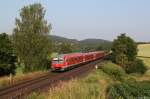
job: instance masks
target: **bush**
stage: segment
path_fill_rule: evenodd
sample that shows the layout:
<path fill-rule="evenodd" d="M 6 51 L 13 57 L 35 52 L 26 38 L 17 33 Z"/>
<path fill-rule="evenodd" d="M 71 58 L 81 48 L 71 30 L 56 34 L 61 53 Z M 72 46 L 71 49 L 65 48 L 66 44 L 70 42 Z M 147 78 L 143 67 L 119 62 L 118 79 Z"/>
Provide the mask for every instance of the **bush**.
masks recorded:
<path fill-rule="evenodd" d="M 133 62 L 129 62 L 128 66 L 125 68 L 126 72 L 129 73 L 138 73 L 142 74 L 146 72 L 147 69 L 145 65 L 142 60 L 138 59 L 134 60 Z"/>
<path fill-rule="evenodd" d="M 103 66 L 101 66 L 101 69 L 106 73 L 111 76 L 116 80 L 123 80 L 123 76 L 125 76 L 125 72 L 122 67 L 120 67 L 110 62 L 106 62 L 108 63 L 103 64 Z M 101 64 L 100 63 L 100 65 L 101 65 Z"/>
<path fill-rule="evenodd" d="M 0 64 L 0 76 L 7 75 L 9 75 L 11 72 L 11 74 L 15 74 L 15 72 L 16 66 L 13 64 Z"/>
<path fill-rule="evenodd" d="M 110 99 L 136 99 L 137 97 L 141 97 L 141 99 L 146 99 L 143 97 L 150 97 L 150 82 L 148 81 L 143 81 L 141 82 L 134 82 L 130 83 L 132 82 L 128 83 L 127 82 L 125 83 L 126 82 L 120 83 L 116 83 L 109 86 L 107 90 L 107 98 Z"/>
<path fill-rule="evenodd" d="M 14 55 L 12 41 L 10 39 L 8 34 L 4 33 L 3 33 L 1 34 L 0 35 L 0 76 L 11 74 L 15 74 L 15 70 L 16 68 L 15 64 L 16 60 L 16 56 Z"/>

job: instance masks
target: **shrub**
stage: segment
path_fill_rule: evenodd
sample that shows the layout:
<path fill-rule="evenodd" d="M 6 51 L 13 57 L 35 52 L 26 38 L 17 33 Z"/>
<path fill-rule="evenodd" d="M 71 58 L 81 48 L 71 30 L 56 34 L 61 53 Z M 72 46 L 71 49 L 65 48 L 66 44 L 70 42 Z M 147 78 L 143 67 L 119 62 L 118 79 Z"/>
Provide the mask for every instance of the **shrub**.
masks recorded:
<path fill-rule="evenodd" d="M 0 35 L 0 76 L 12 74 L 15 74 L 15 70 L 16 68 L 15 64 L 16 60 L 16 56 L 14 55 L 12 41 L 10 39 L 8 34 L 4 33 L 3 33 L 1 34 Z"/>
<path fill-rule="evenodd" d="M 110 62 L 108 62 L 102 65 L 104 66 L 101 66 L 101 69 L 106 73 L 111 76 L 116 80 L 123 80 L 123 76 L 125 76 L 125 72 L 122 67 L 120 67 Z"/>
<path fill-rule="evenodd" d="M 134 60 L 133 62 L 129 62 L 128 67 L 127 65 L 125 69 L 127 73 L 138 73 L 142 74 L 146 72 L 147 69 L 145 65 L 142 60 L 138 59 Z"/>
<path fill-rule="evenodd" d="M 107 90 L 107 98 L 110 99 L 134 99 L 138 97 L 141 97 L 141 99 L 144 99 L 144 97 L 150 97 L 150 82 L 148 81 L 143 81 L 141 82 L 134 82 L 130 83 L 132 82 L 128 83 L 127 82 L 125 83 L 126 82 L 120 83 L 116 83 L 109 86 Z"/>
<path fill-rule="evenodd" d="M 0 64 L 0 76 L 12 74 L 15 74 L 15 70 L 16 68 L 15 64 L 11 64 L 5 63 L 6 64 L 2 63 L 4 64 Z"/>

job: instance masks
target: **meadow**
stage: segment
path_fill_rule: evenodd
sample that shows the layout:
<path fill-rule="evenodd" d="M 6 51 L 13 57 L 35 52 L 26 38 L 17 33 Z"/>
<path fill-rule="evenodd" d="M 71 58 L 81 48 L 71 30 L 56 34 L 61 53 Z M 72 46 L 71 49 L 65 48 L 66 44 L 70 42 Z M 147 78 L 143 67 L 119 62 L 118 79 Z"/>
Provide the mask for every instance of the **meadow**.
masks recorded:
<path fill-rule="evenodd" d="M 138 45 L 138 56 L 144 56 L 142 57 L 137 57 L 143 60 L 146 65 L 146 67 L 147 65 L 150 70 L 150 58 L 146 58 L 146 57 L 150 57 L 150 44 L 142 44 Z"/>
<path fill-rule="evenodd" d="M 150 57 L 150 44 L 139 44 L 138 47 L 138 56 L 141 56 Z"/>

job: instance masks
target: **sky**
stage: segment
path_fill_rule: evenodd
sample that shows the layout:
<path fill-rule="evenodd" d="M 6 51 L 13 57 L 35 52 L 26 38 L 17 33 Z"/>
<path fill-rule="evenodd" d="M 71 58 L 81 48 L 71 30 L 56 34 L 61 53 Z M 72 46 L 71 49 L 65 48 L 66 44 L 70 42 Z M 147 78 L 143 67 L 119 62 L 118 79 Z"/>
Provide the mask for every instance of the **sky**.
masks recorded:
<path fill-rule="evenodd" d="M 13 29 L 15 26 L 15 18 L 20 16 L 19 15 L 20 11 L 21 8 L 30 4 L 37 3 L 41 3 L 44 8 L 45 8 L 46 12 L 45 18 L 48 22 L 48 23 L 52 24 L 52 31 L 49 33 L 52 35 L 56 35 L 79 40 L 90 38 L 94 38 L 110 40 L 112 41 L 114 39 L 121 33 L 125 33 L 129 36 L 130 36 L 136 41 L 150 41 L 150 0 L 2 0 L 0 4 L 0 10 L 1 14 L 0 17 L 0 33 L 5 32 L 11 34 L 12 34 Z"/>

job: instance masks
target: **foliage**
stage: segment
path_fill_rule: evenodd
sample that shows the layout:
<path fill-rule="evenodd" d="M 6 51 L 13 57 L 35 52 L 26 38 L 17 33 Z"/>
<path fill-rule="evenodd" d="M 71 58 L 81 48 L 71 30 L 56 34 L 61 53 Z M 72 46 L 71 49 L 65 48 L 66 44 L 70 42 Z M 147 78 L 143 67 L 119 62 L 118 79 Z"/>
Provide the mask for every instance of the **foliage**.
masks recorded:
<path fill-rule="evenodd" d="M 123 78 L 125 75 L 125 71 L 123 70 L 124 69 L 110 62 L 106 62 L 105 64 L 99 64 L 99 66 L 104 72 L 110 76 L 115 80 L 123 80 Z"/>
<path fill-rule="evenodd" d="M 147 69 L 145 65 L 142 60 L 138 59 L 135 60 L 129 63 L 127 67 L 126 68 L 127 73 L 141 73 L 141 74 L 145 73 Z"/>
<path fill-rule="evenodd" d="M 126 67 L 128 63 L 128 59 L 126 55 L 122 53 L 121 53 L 117 55 L 115 60 L 118 64 L 124 68 L 126 68 Z"/>
<path fill-rule="evenodd" d="M 84 47 L 80 47 L 82 48 L 81 51 L 84 52 L 90 52 L 95 51 L 95 47 L 89 46 L 82 46 Z"/>
<path fill-rule="evenodd" d="M 44 19 L 45 13 L 45 11 L 41 4 L 36 3 L 38 4 L 33 4 L 22 8 L 20 14 L 20 18 L 17 18 L 16 21 L 16 26 L 14 30 L 13 36 L 14 44 L 16 50 L 16 54 L 17 54 L 21 62 L 25 64 L 25 67 L 24 72 L 27 72 L 41 69 L 45 69 L 47 66 L 48 61 L 47 58 L 48 53 L 50 53 L 50 50 L 51 44 L 48 38 L 48 34 L 51 28 L 51 25 L 48 25 L 46 20 Z"/>
<path fill-rule="evenodd" d="M 74 51 L 73 46 L 72 44 L 68 43 L 62 43 L 61 45 L 60 43 L 59 49 L 59 53 L 62 54 L 70 53 Z"/>
<path fill-rule="evenodd" d="M 103 43 L 105 44 L 97 45 L 82 45 L 84 46 L 81 45 L 80 47 L 83 52 L 87 52 L 98 51 L 104 51 L 109 52 L 111 48 L 111 44 L 107 43 Z"/>
<path fill-rule="evenodd" d="M 99 45 L 96 49 L 96 51 L 102 51 L 104 49 L 103 46 Z"/>
<path fill-rule="evenodd" d="M 148 81 L 143 81 L 139 82 L 132 82 L 128 83 L 126 82 L 120 83 L 116 83 L 109 86 L 107 90 L 107 95 L 108 97 L 106 98 L 111 99 L 134 99 L 140 97 L 141 99 L 145 99 L 146 97 L 150 97 L 150 82 Z"/>
<path fill-rule="evenodd" d="M 15 68 L 16 68 L 15 64 L 16 58 L 13 53 L 13 48 L 11 40 L 10 40 L 8 35 L 6 33 L 2 33 L 1 35 L 0 33 L 0 76 L 7 74 L 11 74 L 10 73 L 14 74 L 15 72 Z"/>
<path fill-rule="evenodd" d="M 115 41 L 114 39 L 112 50 L 113 61 L 115 62 L 121 66 L 125 69 L 127 73 L 145 73 L 146 69 L 147 71 L 146 67 L 142 61 L 138 59 L 136 59 L 137 51 L 137 46 L 135 42 L 131 38 L 126 36 L 125 34 L 121 34 Z"/>
<path fill-rule="evenodd" d="M 137 51 L 137 46 L 135 42 L 131 38 L 126 36 L 125 34 L 120 34 L 122 35 L 118 36 L 118 38 L 114 40 L 112 47 L 113 59 L 116 63 L 122 66 L 124 62 L 126 64 L 127 61 L 132 61 L 136 59 Z M 118 58 L 122 58 L 121 60 Z"/>
<path fill-rule="evenodd" d="M 102 47 L 101 51 L 102 50 L 110 51 L 112 43 L 109 41 L 101 39 L 88 39 L 77 41 L 79 40 L 74 39 L 70 39 L 58 36 L 52 35 L 49 36 L 49 38 L 53 41 L 53 45 L 52 49 L 53 47 L 53 52 L 59 52 L 59 48 L 61 44 L 67 43 L 71 44 L 73 48 L 73 52 L 82 52 L 80 51 L 85 52 L 87 52 L 99 50 L 101 49 L 97 48 L 101 46 Z"/>
<path fill-rule="evenodd" d="M 80 44 L 80 48 L 84 51 L 85 49 L 85 52 L 93 51 L 100 50 L 102 49 L 100 48 L 101 49 L 97 48 L 101 46 L 103 50 L 108 50 L 109 52 L 112 44 L 110 41 L 109 41 L 101 39 L 84 39 L 86 40 L 82 40 L 78 43 Z"/>

